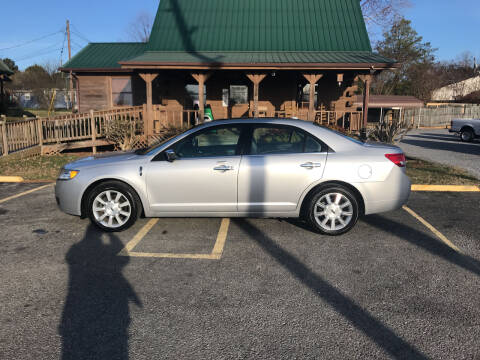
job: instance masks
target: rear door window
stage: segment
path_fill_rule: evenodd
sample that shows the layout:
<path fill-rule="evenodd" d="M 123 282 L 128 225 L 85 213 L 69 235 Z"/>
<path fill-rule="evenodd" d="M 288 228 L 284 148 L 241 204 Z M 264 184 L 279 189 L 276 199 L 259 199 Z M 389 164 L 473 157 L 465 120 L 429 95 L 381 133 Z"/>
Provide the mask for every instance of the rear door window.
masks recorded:
<path fill-rule="evenodd" d="M 251 155 L 283 154 L 302 153 L 304 148 L 305 136 L 303 133 L 293 128 L 287 127 L 258 127 L 254 129 L 252 136 L 251 149 Z"/>
<path fill-rule="evenodd" d="M 251 140 L 250 155 L 257 155 L 284 154 L 307 153 L 318 153 L 326 151 L 326 146 L 321 142 L 312 136 L 301 130 L 294 127 L 286 126 L 258 126 L 253 129 Z"/>

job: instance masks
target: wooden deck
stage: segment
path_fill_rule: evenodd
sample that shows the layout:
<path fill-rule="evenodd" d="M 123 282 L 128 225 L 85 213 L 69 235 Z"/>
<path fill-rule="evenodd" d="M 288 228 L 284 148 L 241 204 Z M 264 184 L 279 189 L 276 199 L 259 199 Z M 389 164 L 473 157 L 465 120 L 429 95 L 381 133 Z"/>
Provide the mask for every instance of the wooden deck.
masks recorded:
<path fill-rule="evenodd" d="M 135 122 L 140 135 L 145 137 L 147 144 L 149 137 L 155 138 L 164 127 L 177 127 L 183 129 L 187 129 L 199 123 L 199 112 L 194 110 L 170 109 L 161 105 L 153 105 L 151 109 L 147 112 L 147 105 L 132 107 L 124 107 L 100 111 L 92 111 L 85 113 L 63 115 L 49 118 L 35 118 L 12 122 L 0 121 L 0 154 L 6 155 L 31 148 L 35 146 L 40 146 L 42 154 L 49 154 L 58 153 L 66 150 L 92 147 L 96 152 L 96 147 L 110 144 L 106 137 L 106 127 L 109 122 L 117 120 Z M 359 129 L 362 121 L 362 112 L 354 111 L 316 111 L 314 121 L 325 126 L 353 131 Z M 294 112 L 276 111 L 273 116 L 282 118 L 293 117 L 307 121 L 308 109 L 299 109 Z M 260 112 L 260 116 L 265 118 L 268 114 Z"/>

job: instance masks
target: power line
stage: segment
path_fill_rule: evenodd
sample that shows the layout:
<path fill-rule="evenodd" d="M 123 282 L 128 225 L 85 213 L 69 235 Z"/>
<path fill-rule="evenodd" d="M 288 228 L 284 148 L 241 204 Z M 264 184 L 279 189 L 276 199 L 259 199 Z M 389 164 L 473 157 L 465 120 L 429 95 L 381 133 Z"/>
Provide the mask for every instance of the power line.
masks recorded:
<path fill-rule="evenodd" d="M 91 41 L 78 30 L 74 24 L 71 24 L 71 25 L 77 36 L 78 36 L 87 42 L 90 43 Z"/>
<path fill-rule="evenodd" d="M 0 51 L 2 51 L 14 49 L 25 46 L 34 42 L 42 40 L 55 35 L 62 32 L 63 30 L 61 31 L 57 31 L 57 32 L 46 35 L 39 38 L 28 41 L 21 44 L 5 48 L 1 48 Z"/>
<path fill-rule="evenodd" d="M 53 48 L 53 46 L 45 48 L 42 50 L 37 51 L 34 53 L 30 53 L 29 55 L 25 55 L 25 56 L 19 59 L 12 59 L 16 62 L 18 62 L 31 59 L 36 57 L 49 54 L 54 52 L 61 51 L 61 48 Z M 57 44 L 56 44 L 55 47 L 59 45 Z"/>
<path fill-rule="evenodd" d="M 61 52 L 60 55 L 60 62 L 59 60 L 60 66 L 63 64 L 63 55 L 65 48 L 65 44 L 67 35 L 67 31 L 65 29 L 64 36 Z"/>
<path fill-rule="evenodd" d="M 34 51 L 35 52 L 30 51 L 26 53 L 19 55 L 18 56 L 18 57 L 23 58 L 33 56 L 38 53 L 41 52 L 49 51 L 58 48 L 59 48 L 60 51 L 59 45 L 60 47 L 62 43 L 61 42 L 59 43 L 51 44 L 51 45 L 44 47 Z"/>
<path fill-rule="evenodd" d="M 72 40 L 72 44 L 81 49 L 85 46 L 83 46 L 81 45 Z"/>
<path fill-rule="evenodd" d="M 26 58 L 16 59 L 15 60 L 16 63 L 28 60 L 41 56 L 47 55 L 61 50 L 60 48 L 43 53 L 39 53 L 37 54 Z"/>

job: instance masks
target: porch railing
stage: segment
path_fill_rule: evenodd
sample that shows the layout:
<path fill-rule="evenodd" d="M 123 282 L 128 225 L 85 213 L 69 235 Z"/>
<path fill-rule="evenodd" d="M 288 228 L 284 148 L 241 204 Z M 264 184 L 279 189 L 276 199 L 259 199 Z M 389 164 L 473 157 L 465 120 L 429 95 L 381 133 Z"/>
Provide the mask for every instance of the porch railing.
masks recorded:
<path fill-rule="evenodd" d="M 125 107 L 99 111 L 92 111 L 85 113 L 71 114 L 47 118 L 27 119 L 8 123 L 4 121 L 0 123 L 0 153 L 5 155 L 9 153 L 23 150 L 38 145 L 47 147 L 57 144 L 64 144 L 77 143 L 78 147 L 101 146 L 96 144 L 101 140 L 105 143 L 106 130 L 108 123 L 116 120 L 136 122 L 139 133 L 145 134 L 147 130 L 149 135 L 159 135 L 163 127 L 178 127 L 182 129 L 187 129 L 195 125 L 198 121 L 199 112 L 195 110 L 170 109 L 161 105 L 153 105 L 151 117 L 149 117 L 146 105 L 133 107 Z M 362 111 L 315 111 L 315 121 L 320 124 L 333 127 L 344 128 L 350 131 L 357 131 L 361 128 Z M 308 117 L 308 109 L 299 109 L 295 114 L 285 111 L 276 111 L 275 116 L 284 118 L 295 116 L 306 121 Z"/>

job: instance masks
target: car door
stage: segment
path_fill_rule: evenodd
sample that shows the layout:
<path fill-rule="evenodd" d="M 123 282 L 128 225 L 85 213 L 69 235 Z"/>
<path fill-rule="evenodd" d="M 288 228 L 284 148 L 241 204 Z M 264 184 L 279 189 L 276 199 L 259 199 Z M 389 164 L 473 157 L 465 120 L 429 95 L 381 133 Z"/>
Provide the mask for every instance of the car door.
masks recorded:
<path fill-rule="evenodd" d="M 302 193 L 314 182 L 322 178 L 328 153 L 328 147 L 320 141 L 303 130 L 291 126 L 271 125 L 255 125 L 250 131 L 247 141 L 248 145 L 240 167 L 238 185 L 238 211 L 253 214 L 273 214 L 279 212 L 294 212 L 298 205 Z"/>
<path fill-rule="evenodd" d="M 233 124 L 232 125 L 211 127 L 201 130 L 181 140 L 169 148 L 175 151 L 177 158 L 174 162 L 167 161 L 164 153 L 157 155 L 149 164 L 146 170 L 146 183 L 149 202 L 152 213 L 159 216 L 171 214 L 176 215 L 186 214 L 193 215 L 206 215 L 210 212 L 237 212 L 237 179 L 241 158 L 239 144 L 243 126 Z"/>

